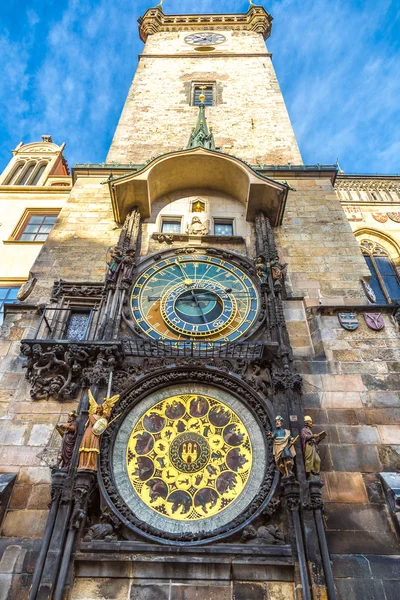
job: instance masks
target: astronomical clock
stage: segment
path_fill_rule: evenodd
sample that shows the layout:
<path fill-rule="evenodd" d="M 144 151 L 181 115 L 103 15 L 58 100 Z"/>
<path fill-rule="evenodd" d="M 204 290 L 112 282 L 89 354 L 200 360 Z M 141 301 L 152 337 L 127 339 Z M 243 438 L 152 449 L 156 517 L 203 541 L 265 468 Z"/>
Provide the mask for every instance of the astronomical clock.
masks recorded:
<path fill-rule="evenodd" d="M 101 455 L 104 491 L 109 501 L 129 528 L 165 543 L 199 543 L 228 536 L 240 528 L 266 505 L 271 492 L 275 475 L 270 441 L 266 435 L 271 420 L 254 391 L 246 387 L 238 378 L 217 369 L 212 370 L 200 362 L 192 369 L 184 368 L 179 360 L 165 366 L 161 359 L 140 382 L 136 382 L 120 402 L 120 419 L 105 433 Z M 177 254 L 167 251 L 155 260 L 144 260 L 142 269 L 132 287 L 130 301 L 132 315 L 144 338 L 168 342 L 170 348 L 179 348 L 189 342 L 193 348 L 211 348 L 216 341 L 223 345 L 245 338 L 256 327 L 260 311 L 259 285 L 252 277 L 253 270 L 233 255 L 199 251 Z"/>
<path fill-rule="evenodd" d="M 143 271 L 133 287 L 131 298 L 132 313 L 137 325 L 146 335 L 155 340 L 199 341 L 203 340 L 233 342 L 246 335 L 255 323 L 259 310 L 260 303 L 256 284 L 248 274 L 234 263 L 216 256 L 204 254 L 190 254 L 164 258 Z"/>

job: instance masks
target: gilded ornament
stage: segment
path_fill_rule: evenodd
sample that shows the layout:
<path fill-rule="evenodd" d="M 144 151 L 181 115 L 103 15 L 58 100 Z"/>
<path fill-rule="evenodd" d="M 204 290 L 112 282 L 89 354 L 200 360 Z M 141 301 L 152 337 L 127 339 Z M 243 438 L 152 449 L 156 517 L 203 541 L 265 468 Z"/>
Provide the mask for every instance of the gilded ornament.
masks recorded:
<path fill-rule="evenodd" d="M 89 417 L 86 424 L 84 433 L 79 450 L 80 455 L 78 469 L 97 471 L 97 458 L 100 453 L 100 437 L 106 430 L 110 424 L 109 420 L 113 406 L 119 401 L 119 394 L 110 398 L 105 398 L 102 405 L 97 403 L 90 390 L 88 391 L 89 401 Z"/>

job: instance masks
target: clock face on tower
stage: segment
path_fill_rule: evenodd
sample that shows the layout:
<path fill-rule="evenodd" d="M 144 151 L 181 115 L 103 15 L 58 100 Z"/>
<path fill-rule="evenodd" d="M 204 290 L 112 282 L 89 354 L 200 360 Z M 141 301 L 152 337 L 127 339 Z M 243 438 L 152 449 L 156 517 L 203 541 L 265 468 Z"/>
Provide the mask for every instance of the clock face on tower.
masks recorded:
<path fill-rule="evenodd" d="M 132 313 L 137 324 L 147 335 L 156 340 L 207 340 L 231 342 L 241 337 L 249 331 L 257 318 L 259 307 L 259 299 L 256 285 L 246 273 L 234 264 L 219 257 L 204 255 L 183 255 L 166 258 L 151 266 L 140 275 L 133 288 L 131 298 Z"/>
<path fill-rule="evenodd" d="M 220 44 L 227 40 L 224 35 L 218 33 L 202 32 L 194 33 L 185 37 L 185 42 L 197 46 L 206 46 Z"/>

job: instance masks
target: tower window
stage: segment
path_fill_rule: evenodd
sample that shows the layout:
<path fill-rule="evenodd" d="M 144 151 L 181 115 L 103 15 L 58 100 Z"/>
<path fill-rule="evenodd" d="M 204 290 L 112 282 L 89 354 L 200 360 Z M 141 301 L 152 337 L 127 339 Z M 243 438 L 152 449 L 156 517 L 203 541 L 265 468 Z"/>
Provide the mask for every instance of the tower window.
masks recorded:
<path fill-rule="evenodd" d="M 36 165 L 36 162 L 32 162 L 34 163 L 30 163 L 24 171 L 21 178 L 17 179 L 15 182 L 16 185 L 22 185 L 20 186 L 26 185 Z"/>
<path fill-rule="evenodd" d="M 222 236 L 229 237 L 234 235 L 233 230 L 233 221 L 231 220 L 218 220 L 214 221 L 214 235 L 218 236 Z"/>
<path fill-rule="evenodd" d="M 181 220 L 180 218 L 178 219 L 163 219 L 162 221 L 161 228 L 161 232 L 167 234 L 177 234 L 181 233 Z"/>
<path fill-rule="evenodd" d="M 370 284 L 375 293 L 378 304 L 382 304 L 400 301 L 400 281 L 395 268 L 386 250 L 375 243 L 366 240 L 361 243 L 361 247 L 363 251 L 364 257 L 371 273 L 371 277 Z"/>
<path fill-rule="evenodd" d="M 0 287 L 0 326 L 3 322 L 4 314 L 4 304 L 13 304 L 18 302 L 17 295 L 20 288 L 18 287 Z"/>
<path fill-rule="evenodd" d="M 47 166 L 47 163 L 41 163 L 36 171 L 32 180 L 30 183 L 30 185 L 37 185 Z"/>
<path fill-rule="evenodd" d="M 49 214 L 44 213 L 40 214 L 33 214 L 28 212 L 28 213 L 16 239 L 20 241 L 37 242 L 45 242 L 56 221 L 58 215 L 53 213 Z"/>
<path fill-rule="evenodd" d="M 204 104 L 209 107 L 215 105 L 214 96 L 214 84 L 205 83 L 193 84 L 193 100 L 192 102 L 193 106 L 200 106 L 201 102 L 200 97 L 203 93 L 205 97 Z"/>

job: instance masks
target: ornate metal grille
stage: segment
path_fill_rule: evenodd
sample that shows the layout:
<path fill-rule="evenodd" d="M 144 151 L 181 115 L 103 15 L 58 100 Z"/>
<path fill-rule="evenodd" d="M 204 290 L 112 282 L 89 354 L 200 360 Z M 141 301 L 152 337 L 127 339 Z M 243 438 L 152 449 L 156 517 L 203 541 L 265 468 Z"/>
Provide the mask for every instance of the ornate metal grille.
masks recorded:
<path fill-rule="evenodd" d="M 71 312 L 71 313 L 68 319 L 64 336 L 65 339 L 76 341 L 81 341 L 85 340 L 90 316 L 90 312 Z"/>

